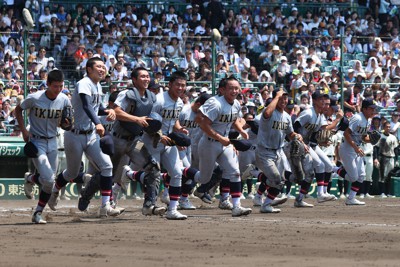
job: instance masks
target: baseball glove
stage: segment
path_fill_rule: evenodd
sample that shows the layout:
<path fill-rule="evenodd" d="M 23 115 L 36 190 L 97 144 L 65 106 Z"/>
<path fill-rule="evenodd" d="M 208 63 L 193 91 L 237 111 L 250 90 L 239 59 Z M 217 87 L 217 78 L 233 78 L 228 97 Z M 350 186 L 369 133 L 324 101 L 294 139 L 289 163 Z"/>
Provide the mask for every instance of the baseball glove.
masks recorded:
<path fill-rule="evenodd" d="M 329 130 L 321 130 L 317 132 L 315 138 L 318 144 L 318 145 L 322 146 L 326 146 L 332 143 L 331 136 L 332 138 L 333 133 Z"/>
<path fill-rule="evenodd" d="M 63 130 L 68 131 L 72 129 L 73 118 L 72 117 L 72 109 L 70 106 L 66 106 L 62 111 L 61 118 L 60 126 Z"/>
<path fill-rule="evenodd" d="M 303 143 L 296 139 L 290 142 L 289 147 L 289 155 L 288 159 L 292 170 L 293 175 L 295 178 L 295 182 L 299 183 L 299 182 L 303 181 L 305 177 L 305 173 L 303 168 L 302 161 L 304 158 L 306 151 Z"/>
<path fill-rule="evenodd" d="M 381 133 L 379 131 L 373 130 L 374 131 L 369 131 L 367 134 L 369 138 L 370 142 L 372 145 L 376 145 L 379 141 L 381 137 Z"/>

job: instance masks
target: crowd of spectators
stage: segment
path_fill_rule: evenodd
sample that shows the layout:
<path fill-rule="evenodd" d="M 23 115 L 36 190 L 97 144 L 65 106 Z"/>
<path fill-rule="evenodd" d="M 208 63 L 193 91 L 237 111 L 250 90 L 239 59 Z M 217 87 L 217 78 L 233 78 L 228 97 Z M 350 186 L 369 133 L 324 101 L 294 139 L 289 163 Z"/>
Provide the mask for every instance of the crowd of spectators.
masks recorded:
<path fill-rule="evenodd" d="M 24 22 L 19 1 L 4 5 L 0 11 L 0 82 L 3 115 L 10 113 L 25 91 L 30 92 L 44 89 L 47 72 L 55 68 L 62 68 L 72 84 L 85 74 L 85 65 L 88 58 L 95 56 L 101 57 L 106 63 L 108 73 L 104 83 L 104 89 L 117 82 L 119 88 L 130 85 L 129 79 L 131 70 L 139 65 L 149 69 L 156 84 L 164 85 L 173 71 L 181 69 L 188 73 L 190 98 L 209 90 L 212 77 L 212 50 L 211 31 L 216 27 L 223 37 L 216 44 L 215 74 L 218 79 L 234 74 L 241 82 L 244 89 L 241 95 L 243 105 L 261 106 L 274 87 L 283 87 L 292 94 L 295 104 L 305 109 L 309 105 L 311 93 L 318 87 L 324 88 L 329 94 L 340 98 L 343 87 L 346 112 L 358 112 L 362 97 L 371 96 L 383 107 L 395 106 L 400 94 L 396 94 L 397 84 L 400 80 L 400 69 L 398 58 L 400 49 L 399 28 L 399 17 L 396 6 L 385 0 L 375 1 L 322 1 L 325 3 L 301 1 L 258 1 L 241 6 L 239 1 L 222 2 L 217 0 L 203 1 L 192 0 L 167 3 L 149 2 L 141 4 L 90 5 L 78 3 L 73 5 L 51 3 L 48 7 L 45 2 L 26 1 L 25 5 L 32 13 L 36 26 L 28 35 L 27 46 L 27 69 L 24 69 L 24 41 L 22 33 Z M 28 86 L 24 89 L 22 81 L 25 70 L 27 74 Z"/>

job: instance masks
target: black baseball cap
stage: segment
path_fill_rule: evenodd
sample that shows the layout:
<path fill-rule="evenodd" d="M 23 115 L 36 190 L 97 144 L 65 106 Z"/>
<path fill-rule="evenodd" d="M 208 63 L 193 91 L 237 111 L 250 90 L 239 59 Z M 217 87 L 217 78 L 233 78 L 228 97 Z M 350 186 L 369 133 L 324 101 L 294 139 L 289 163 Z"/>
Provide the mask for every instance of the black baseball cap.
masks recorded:
<path fill-rule="evenodd" d="M 372 98 L 366 98 L 368 99 L 364 99 L 362 102 L 362 108 L 376 108 L 377 106 Z"/>
<path fill-rule="evenodd" d="M 316 90 L 312 95 L 312 99 L 317 99 L 322 97 L 329 98 L 329 95 L 325 93 L 325 90 Z"/>
<path fill-rule="evenodd" d="M 295 104 L 294 101 L 292 97 L 289 97 L 288 99 L 288 103 L 286 107 L 289 109 L 295 108 L 294 107 Z"/>
<path fill-rule="evenodd" d="M 339 109 L 338 102 L 338 99 L 335 97 L 331 97 L 330 100 L 330 106 L 336 113 Z"/>

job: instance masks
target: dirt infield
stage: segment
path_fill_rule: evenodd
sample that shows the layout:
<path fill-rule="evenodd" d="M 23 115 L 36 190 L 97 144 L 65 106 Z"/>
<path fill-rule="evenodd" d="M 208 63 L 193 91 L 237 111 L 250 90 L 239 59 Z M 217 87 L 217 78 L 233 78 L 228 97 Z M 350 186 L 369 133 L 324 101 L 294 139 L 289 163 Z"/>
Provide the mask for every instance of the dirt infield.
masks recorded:
<path fill-rule="evenodd" d="M 110 267 L 131 266 L 278 266 L 399 266 L 400 254 L 400 199 L 379 199 L 367 200 L 367 207 L 347 207 L 342 200 L 318 205 L 315 199 L 309 200 L 315 207 L 311 209 L 303 209 L 293 208 L 293 199 L 281 206 L 282 212 L 278 214 L 260 214 L 257 207 L 250 216 L 241 218 L 232 218 L 229 211 L 218 210 L 217 203 L 205 206 L 198 199 L 194 199 L 197 210 L 184 212 L 190 217 L 185 221 L 171 221 L 158 217 L 143 217 L 140 212 L 141 201 L 135 200 L 120 201 L 121 206 L 126 207 L 127 211 L 117 218 L 99 220 L 91 214 L 80 213 L 76 208 L 77 200 L 59 202 L 61 207 L 56 213 L 45 209 L 45 217 L 49 221 L 47 225 L 31 225 L 31 208 L 36 205 L 36 201 L 0 201 L 0 228 L 2 241 L 0 245 L 0 266 L 106 266 Z M 243 200 L 243 206 L 251 205 L 250 200 Z"/>

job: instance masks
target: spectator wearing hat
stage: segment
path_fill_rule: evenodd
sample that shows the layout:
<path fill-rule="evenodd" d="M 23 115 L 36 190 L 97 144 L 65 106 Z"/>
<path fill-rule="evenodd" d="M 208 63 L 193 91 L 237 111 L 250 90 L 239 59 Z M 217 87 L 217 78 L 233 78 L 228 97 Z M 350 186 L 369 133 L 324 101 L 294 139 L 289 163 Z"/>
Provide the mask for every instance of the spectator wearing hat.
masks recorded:
<path fill-rule="evenodd" d="M 216 72 L 219 73 L 228 73 L 229 71 L 229 65 L 227 61 L 226 61 L 224 57 L 224 53 L 223 52 L 219 52 L 217 55 L 216 66 Z"/>
<path fill-rule="evenodd" d="M 371 82 L 373 82 L 376 76 L 382 76 L 382 74 L 383 74 L 378 62 L 377 58 L 373 57 L 371 57 L 368 59 L 368 63 L 366 68 L 365 69 L 366 79 L 370 81 Z"/>
<path fill-rule="evenodd" d="M 313 77 L 312 81 L 316 83 L 319 83 L 322 78 L 321 76 L 321 72 L 319 68 L 317 67 L 316 66 L 313 70 L 313 74 L 312 75 Z"/>
<path fill-rule="evenodd" d="M 225 58 L 228 63 L 230 67 L 230 71 L 234 71 L 232 72 L 237 73 L 239 72 L 238 62 L 239 56 L 236 52 L 235 54 L 235 46 L 232 44 L 231 43 L 228 47 L 228 52 L 225 56 Z"/>
<path fill-rule="evenodd" d="M 212 63 L 212 52 L 211 48 L 206 48 L 204 51 L 204 56 L 205 54 L 204 58 L 203 58 L 199 60 L 199 65 L 203 65 L 204 63 L 205 67 L 206 67 L 211 69 Z"/>
<path fill-rule="evenodd" d="M 245 71 L 243 70 L 249 71 L 251 64 L 250 59 L 246 57 L 246 52 L 247 54 L 246 48 L 241 48 L 240 51 L 240 55 L 238 59 L 237 58 L 237 63 L 239 72 Z"/>
<path fill-rule="evenodd" d="M 78 66 L 82 63 L 86 56 L 85 50 L 85 46 L 84 44 L 80 44 L 79 43 L 78 48 L 74 54 L 74 59 L 77 66 Z"/>
<path fill-rule="evenodd" d="M 287 85 L 290 77 L 290 65 L 288 64 L 287 57 L 285 56 L 281 56 L 280 59 L 280 63 L 278 64 L 275 72 L 273 72 L 273 76 L 274 80 L 279 85 L 283 84 L 285 86 Z"/>
<path fill-rule="evenodd" d="M 196 70 L 198 67 L 198 65 L 196 61 L 193 57 L 192 52 L 191 50 L 186 50 L 184 59 L 181 61 L 180 65 L 180 69 L 184 71 L 186 71 L 189 69 L 191 69 Z"/>

